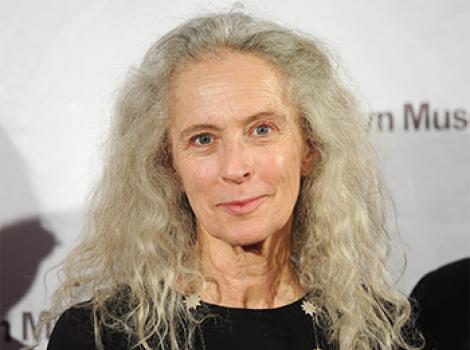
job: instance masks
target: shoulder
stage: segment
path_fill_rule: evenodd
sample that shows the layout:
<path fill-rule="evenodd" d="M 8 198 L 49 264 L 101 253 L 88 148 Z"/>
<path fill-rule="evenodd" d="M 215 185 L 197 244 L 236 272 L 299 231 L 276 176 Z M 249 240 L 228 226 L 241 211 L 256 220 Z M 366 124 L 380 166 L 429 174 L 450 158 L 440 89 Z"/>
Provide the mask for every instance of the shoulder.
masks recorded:
<path fill-rule="evenodd" d="M 91 306 L 78 305 L 68 309 L 60 316 L 55 325 L 48 344 L 47 350 L 57 350 L 61 349 L 80 350 L 95 349 L 93 321 L 93 314 Z"/>
<path fill-rule="evenodd" d="M 68 309 L 60 316 L 55 325 L 48 343 L 47 350 L 96 350 L 93 307 L 90 302 L 85 302 L 72 307 Z M 127 334 L 102 326 L 100 329 L 100 339 L 104 349 L 119 350 L 132 348 L 131 343 L 135 345 L 135 339 L 133 339 Z"/>
<path fill-rule="evenodd" d="M 470 259 L 466 258 L 443 266 L 427 274 L 421 278 L 411 293 L 412 298 L 418 300 L 421 305 L 431 304 L 435 306 L 447 306 L 452 305 L 457 309 L 462 309 L 462 303 L 468 303 L 469 284 L 470 272 Z"/>
<path fill-rule="evenodd" d="M 436 343 L 440 346 L 446 343 L 446 348 L 453 349 L 463 349 L 469 342 L 469 335 L 468 331 L 470 323 L 469 310 L 470 263 L 470 259 L 466 258 L 443 266 L 425 275 L 417 284 L 414 288 L 411 294 L 412 300 L 417 302 L 418 309 L 416 323 L 426 338 L 429 344 L 425 349 L 431 348 Z"/>

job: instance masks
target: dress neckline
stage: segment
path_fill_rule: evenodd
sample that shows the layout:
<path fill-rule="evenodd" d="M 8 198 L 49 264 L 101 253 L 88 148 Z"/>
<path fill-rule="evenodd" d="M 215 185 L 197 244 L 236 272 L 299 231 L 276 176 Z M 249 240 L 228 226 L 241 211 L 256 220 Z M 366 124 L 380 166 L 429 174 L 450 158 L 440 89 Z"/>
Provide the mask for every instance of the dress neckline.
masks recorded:
<path fill-rule="evenodd" d="M 201 304 L 207 307 L 216 309 L 232 311 L 251 312 L 255 312 L 259 313 L 266 312 L 275 312 L 284 311 L 288 309 L 295 308 L 299 306 L 305 298 L 305 295 L 300 298 L 290 303 L 272 308 L 248 308 L 229 306 L 214 304 L 206 302 L 201 300 Z"/>

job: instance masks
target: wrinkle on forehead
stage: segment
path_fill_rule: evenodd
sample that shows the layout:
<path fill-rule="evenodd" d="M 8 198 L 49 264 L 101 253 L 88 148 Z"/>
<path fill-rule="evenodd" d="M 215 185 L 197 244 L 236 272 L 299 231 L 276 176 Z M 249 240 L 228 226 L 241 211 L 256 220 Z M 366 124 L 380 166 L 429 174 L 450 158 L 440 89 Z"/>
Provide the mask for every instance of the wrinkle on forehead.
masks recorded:
<path fill-rule="evenodd" d="M 287 93 L 285 76 L 273 64 L 258 55 L 227 50 L 217 56 L 209 54 L 201 59 L 186 64 L 175 72 L 170 91 L 170 117 L 173 113 L 172 106 L 178 105 L 179 115 L 208 119 L 215 113 L 220 117 L 221 114 L 233 117 L 244 117 L 257 111 L 246 111 L 239 109 L 242 105 L 246 106 L 246 103 L 238 103 L 242 98 L 244 102 L 252 100 L 257 102 L 259 108 L 264 109 L 263 103 L 271 109 L 276 109 L 277 105 L 292 105 Z M 224 67 L 228 64 L 234 65 L 244 73 L 235 76 L 231 70 L 225 71 Z M 215 111 L 210 107 L 215 103 L 219 108 Z M 262 74 L 269 70 L 272 74 Z M 247 81 L 253 83 L 247 85 Z M 243 87 L 238 89 L 238 85 Z"/>

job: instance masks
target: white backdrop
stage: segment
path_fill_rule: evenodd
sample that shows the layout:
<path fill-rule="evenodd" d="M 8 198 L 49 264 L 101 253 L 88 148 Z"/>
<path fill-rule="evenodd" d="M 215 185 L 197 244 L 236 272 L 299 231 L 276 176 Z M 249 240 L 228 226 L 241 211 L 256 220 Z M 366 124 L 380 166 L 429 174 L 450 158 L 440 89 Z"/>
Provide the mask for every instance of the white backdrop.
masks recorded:
<path fill-rule="evenodd" d="M 59 262 L 77 239 L 89 191 L 100 170 L 100 148 L 108 127 L 114 97 L 129 68 L 139 62 L 148 47 L 162 34 L 189 16 L 211 10 L 230 9 L 232 1 L 203 1 L 45 0 L 41 1 L 3 0 L 0 4 L 0 140 L 1 164 L 0 176 L 1 278 L 1 318 L 10 321 L 13 339 L 9 344 L 32 343 L 32 331 L 55 283 L 55 274 L 45 272 Z M 342 60 L 347 73 L 353 79 L 351 83 L 368 112 L 388 183 L 396 204 L 399 227 L 407 248 L 408 266 L 400 286 L 407 294 L 422 275 L 432 269 L 470 254 L 470 28 L 470 4 L 467 0 L 385 1 L 370 0 L 352 1 L 331 0 L 274 2 L 270 0 L 242 1 L 248 12 L 315 35 L 329 43 Z"/>

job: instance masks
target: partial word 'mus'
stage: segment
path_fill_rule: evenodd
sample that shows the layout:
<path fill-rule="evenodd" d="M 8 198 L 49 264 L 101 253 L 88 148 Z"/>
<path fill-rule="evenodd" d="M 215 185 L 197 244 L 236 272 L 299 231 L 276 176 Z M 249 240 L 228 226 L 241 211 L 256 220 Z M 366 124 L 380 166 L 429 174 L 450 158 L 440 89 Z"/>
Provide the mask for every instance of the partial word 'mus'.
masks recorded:
<path fill-rule="evenodd" d="M 374 112 L 369 114 L 368 123 L 369 129 L 381 131 L 396 131 L 399 127 L 406 131 L 428 131 L 433 130 L 438 131 L 459 130 L 463 130 L 467 129 L 470 123 L 470 114 L 464 108 L 446 109 L 432 109 L 429 102 L 424 102 L 418 105 L 414 105 L 411 103 L 405 103 L 403 106 L 403 111 L 400 119 L 397 119 L 396 114 L 391 111 L 386 111 Z"/>

